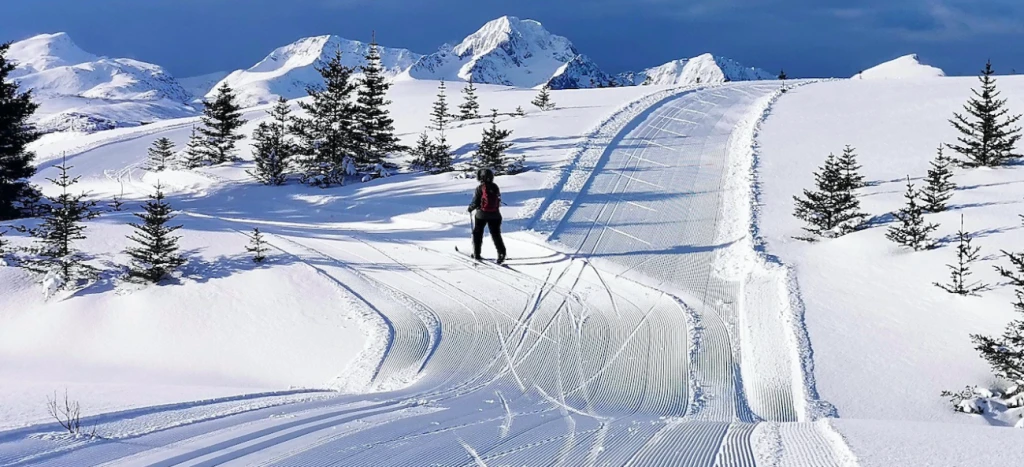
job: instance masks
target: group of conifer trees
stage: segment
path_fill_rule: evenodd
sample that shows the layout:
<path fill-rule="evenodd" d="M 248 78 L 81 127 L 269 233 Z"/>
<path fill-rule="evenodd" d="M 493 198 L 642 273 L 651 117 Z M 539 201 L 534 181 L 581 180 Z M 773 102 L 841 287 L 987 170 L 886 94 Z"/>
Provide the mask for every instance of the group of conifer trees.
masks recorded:
<path fill-rule="evenodd" d="M 951 123 L 961 134 L 957 144 L 941 145 L 924 178 L 925 187 L 919 190 L 907 175 L 905 205 L 892 214 L 895 221 L 889 226 L 886 237 L 897 244 L 917 251 L 934 248 L 938 242 L 932 237 L 939 225 L 926 220 L 926 214 L 944 212 L 957 187 L 952 180 L 954 167 L 969 168 L 1003 166 L 1021 157 L 1013 151 L 1021 136 L 1021 129 L 1013 125 L 1022 117 L 1010 114 L 997 88 L 990 61 L 980 76 L 981 90 L 972 90 L 974 95 L 965 106 L 966 114 L 955 113 Z M 848 146 L 840 158 L 830 155 L 821 169 L 815 173 L 816 190 L 804 190 L 803 195 L 795 197 L 795 216 L 807 223 L 806 230 L 814 236 L 835 237 L 863 228 L 867 217 L 860 209 L 857 190 L 865 186 L 854 150 Z M 952 294 L 971 295 L 987 290 L 990 286 L 969 280 L 971 264 L 979 260 L 979 248 L 971 245 L 972 234 L 964 229 L 961 217 L 961 228 L 957 235 L 957 261 L 950 265 L 950 282 L 934 284 Z M 954 160 L 944 153 L 945 148 L 953 151 L 960 156 Z"/>

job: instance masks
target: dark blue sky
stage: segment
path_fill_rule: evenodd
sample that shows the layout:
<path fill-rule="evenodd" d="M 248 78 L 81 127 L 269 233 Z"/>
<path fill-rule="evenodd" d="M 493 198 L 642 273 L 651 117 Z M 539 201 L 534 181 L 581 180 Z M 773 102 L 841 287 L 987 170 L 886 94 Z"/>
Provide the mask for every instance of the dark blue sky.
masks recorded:
<path fill-rule="evenodd" d="M 706 52 L 728 56 L 746 64 L 774 71 L 784 67 L 791 76 L 848 76 L 877 63 L 909 53 L 918 53 L 925 62 L 944 68 L 949 74 L 974 74 L 990 57 L 1001 74 L 1016 69 L 1024 74 L 1024 0 L 611 0 L 51 0 L 0 0 L 0 41 L 19 40 L 38 33 L 67 31 L 82 49 L 102 56 L 129 57 L 160 64 L 179 77 L 250 67 L 275 48 L 305 36 L 331 34 L 365 41 L 376 28 L 380 43 L 428 54 L 446 41 L 456 42 L 489 20 L 505 14 L 540 20 L 550 31 L 567 37 L 609 73 L 639 69 Z"/>

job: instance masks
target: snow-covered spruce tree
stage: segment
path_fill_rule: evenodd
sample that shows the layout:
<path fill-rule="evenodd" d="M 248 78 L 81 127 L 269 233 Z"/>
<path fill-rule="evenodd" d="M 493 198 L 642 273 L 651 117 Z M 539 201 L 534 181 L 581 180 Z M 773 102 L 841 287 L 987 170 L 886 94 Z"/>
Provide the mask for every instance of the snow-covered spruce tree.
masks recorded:
<path fill-rule="evenodd" d="M 906 206 L 892 214 L 900 222 L 889 227 L 886 238 L 903 246 L 909 247 L 917 251 L 934 247 L 934 242 L 929 235 L 938 228 L 937 224 L 926 223 L 924 217 L 924 208 L 918 202 L 919 192 L 907 176 L 907 190 L 904 196 L 907 201 Z"/>
<path fill-rule="evenodd" d="M 1006 99 L 999 99 L 1000 93 L 997 88 L 990 60 L 979 77 L 982 92 L 972 89 L 973 96 L 964 107 L 966 115 L 955 113 L 950 122 L 962 135 L 958 139 L 959 144 L 946 145 L 964 158 L 958 162 L 965 167 L 1002 166 L 1019 157 L 1014 151 L 1016 145 L 1021 138 L 1021 128 L 1013 125 L 1020 120 L 1021 115 L 1008 115 L 1009 109 L 1005 107 Z"/>
<path fill-rule="evenodd" d="M 784 81 L 788 78 L 788 77 L 784 69 L 782 69 L 779 74 L 777 78 L 778 79 Z"/>
<path fill-rule="evenodd" d="M 446 83 L 442 80 L 439 85 L 437 97 L 433 105 L 431 113 L 431 129 L 440 132 L 440 139 L 444 140 L 444 134 L 451 116 L 446 97 Z"/>
<path fill-rule="evenodd" d="M 288 162 L 296 152 L 295 144 L 290 140 L 289 129 L 291 109 L 286 100 L 282 97 L 278 102 L 268 113 L 273 118 L 268 122 L 261 122 L 253 135 L 255 169 L 246 172 L 261 183 L 268 185 L 283 185 L 287 179 Z"/>
<path fill-rule="evenodd" d="M 65 158 L 57 168 L 60 176 L 48 180 L 61 189 L 61 193 L 54 197 L 47 196 L 50 207 L 40 226 L 29 231 L 36 241 L 30 251 L 34 256 L 24 261 L 24 265 L 27 269 L 44 275 L 43 282 L 48 292 L 73 287 L 80 281 L 94 278 L 96 272 L 94 268 L 85 264 L 83 255 L 73 246 L 75 242 L 86 238 L 84 221 L 100 216 L 95 201 L 86 200 L 86 193 L 72 194 L 68 192 L 69 188 L 78 182 L 80 177 L 71 177 L 68 173 L 72 167 L 68 166 Z"/>
<path fill-rule="evenodd" d="M 31 214 L 24 211 L 30 203 L 26 198 L 39 199 L 39 193 L 27 180 L 35 174 L 36 168 L 32 165 L 35 154 L 27 149 L 28 145 L 41 137 L 29 120 L 39 106 L 33 102 L 31 91 L 20 92 L 18 83 L 9 78 L 10 73 L 15 70 L 15 64 L 6 59 L 10 43 L 0 44 L 0 220 L 9 220 Z"/>
<path fill-rule="evenodd" d="M 352 77 L 353 69 L 342 64 L 341 52 L 337 51 L 327 63 L 318 66 L 317 70 L 324 79 L 324 85 L 306 88 L 311 100 L 307 102 L 299 102 L 299 106 L 307 112 L 308 116 L 293 119 L 292 131 L 298 138 L 298 152 L 301 156 L 301 182 L 324 188 L 343 183 L 347 167 L 346 157 L 354 158 L 360 152 L 360 145 L 356 135 L 357 121 L 357 110 L 352 98 L 358 87 Z"/>
<path fill-rule="evenodd" d="M 218 89 L 213 101 L 204 101 L 204 113 L 201 119 L 203 125 L 199 130 L 204 137 L 204 149 L 211 163 L 216 164 L 227 162 L 233 159 L 236 143 L 245 137 L 237 132 L 246 122 L 242 117 L 241 108 L 235 101 L 235 94 L 226 81 L 225 81 Z"/>
<path fill-rule="evenodd" d="M 250 242 L 246 249 L 249 253 L 253 253 L 253 262 L 260 264 L 264 262 L 266 258 L 266 253 L 268 249 L 262 233 L 258 228 L 254 228 L 251 236 L 250 237 Z"/>
<path fill-rule="evenodd" d="M 188 169 L 194 169 L 203 166 L 209 162 L 209 157 L 206 149 L 206 143 L 204 137 L 198 133 L 197 129 L 193 126 L 189 141 L 184 150 L 181 160 L 181 165 Z"/>
<path fill-rule="evenodd" d="M 382 163 L 387 155 L 399 148 L 399 140 L 395 134 L 394 122 L 387 107 L 391 102 L 386 95 L 391 86 L 382 69 L 380 51 L 374 35 L 365 58 L 365 64 L 359 67 L 363 75 L 358 81 L 357 104 L 355 110 L 358 124 L 356 129 L 361 145 L 360 151 L 356 153 L 356 163 L 363 165 L 373 165 Z"/>
<path fill-rule="evenodd" d="M 416 145 L 409 150 L 409 154 L 412 158 L 409 163 L 410 168 L 414 170 L 427 170 L 427 161 L 431 151 L 432 144 L 426 130 L 420 136 Z"/>
<path fill-rule="evenodd" d="M 863 224 L 866 215 L 860 211 L 860 204 L 835 156 L 831 153 L 819 171 L 814 173 L 816 184 L 816 190 L 804 190 L 802 197 L 794 195 L 795 205 L 794 216 L 807 223 L 805 230 L 815 235 L 832 236 L 839 236 L 855 230 Z"/>
<path fill-rule="evenodd" d="M 1014 269 L 1010 270 L 998 268 L 1001 274 L 1008 279 L 1016 288 L 1015 292 L 1016 300 L 1013 305 L 1016 311 L 1022 315 L 1021 319 L 1014 320 L 1006 328 L 1003 335 L 995 338 L 981 335 L 972 335 L 971 337 L 981 355 L 991 366 L 996 376 L 1003 379 L 1020 388 L 1024 387 L 1024 254 L 1012 254 L 1004 252 L 1012 262 Z"/>
<path fill-rule="evenodd" d="M 504 153 L 513 145 L 505 140 L 512 134 L 511 130 L 497 128 L 497 110 L 492 110 L 492 114 L 490 122 L 490 127 L 484 130 L 479 148 L 473 158 L 471 165 L 473 169 L 477 170 L 485 168 L 491 169 L 497 175 L 503 175 L 509 173 L 510 162 Z"/>
<path fill-rule="evenodd" d="M 466 87 L 463 88 L 462 93 L 464 97 L 463 103 L 459 105 L 460 111 L 460 119 L 465 120 L 480 118 L 479 111 L 480 107 L 476 93 L 476 89 L 471 77 Z"/>
<path fill-rule="evenodd" d="M 522 117 L 526 115 L 526 113 L 522 106 L 518 106 L 514 112 L 514 116 L 518 117 Z"/>
<path fill-rule="evenodd" d="M 860 172 L 861 167 L 857 160 L 857 155 L 855 149 L 848 145 L 844 149 L 843 153 L 838 159 L 838 164 L 842 173 L 843 185 L 850 190 L 856 190 L 866 187 L 865 178 Z"/>
<path fill-rule="evenodd" d="M 933 213 L 944 212 L 947 208 L 947 202 L 952 198 L 953 192 L 956 188 L 955 182 L 950 181 L 953 175 L 952 168 L 952 162 L 943 152 L 944 147 L 939 146 L 937 157 L 933 160 L 925 178 L 926 185 L 921 193 L 921 199 L 926 210 Z"/>
<path fill-rule="evenodd" d="M 963 218 L 961 214 L 961 227 L 957 235 L 958 240 L 957 253 L 957 264 L 946 265 L 952 272 L 949 284 L 934 283 L 934 285 L 950 293 L 962 295 L 975 295 L 990 289 L 989 285 L 976 281 L 968 284 L 968 278 L 972 273 L 969 267 L 980 259 L 980 247 L 971 247 L 972 234 L 964 230 Z"/>
<path fill-rule="evenodd" d="M 156 172 L 165 170 L 170 167 L 172 161 L 174 156 L 174 143 L 168 138 L 164 137 L 154 141 L 153 146 L 148 149 L 148 158 L 144 169 L 150 171 Z"/>
<path fill-rule="evenodd" d="M 132 259 L 129 275 L 154 283 L 158 282 L 174 270 L 185 263 L 185 259 L 180 255 L 177 243 L 180 237 L 172 236 L 173 232 L 181 228 L 181 225 L 172 226 L 168 224 L 175 216 L 171 207 L 166 201 L 161 185 L 157 185 L 155 194 L 151 195 L 149 200 L 142 205 L 143 212 L 135 214 L 143 223 L 129 223 L 135 230 L 134 234 L 127 238 L 140 246 L 130 247 L 125 251 Z"/>
<path fill-rule="evenodd" d="M 555 105 L 551 98 L 549 91 L 549 86 L 544 85 L 540 90 L 537 96 L 531 103 L 537 107 L 542 110 L 551 110 L 555 108 Z"/>

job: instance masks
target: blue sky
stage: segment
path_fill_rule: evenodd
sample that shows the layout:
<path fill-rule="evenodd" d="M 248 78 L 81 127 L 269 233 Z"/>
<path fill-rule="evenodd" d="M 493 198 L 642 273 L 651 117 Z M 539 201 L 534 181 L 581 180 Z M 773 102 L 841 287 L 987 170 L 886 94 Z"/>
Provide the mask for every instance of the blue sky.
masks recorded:
<path fill-rule="evenodd" d="M 381 43 L 428 54 L 444 42 L 456 42 L 489 20 L 505 14 L 540 20 L 550 31 L 570 38 L 580 51 L 590 56 L 609 73 L 639 69 L 706 52 L 728 56 L 748 65 L 800 76 L 848 76 L 877 63 L 908 53 L 919 53 L 925 62 L 944 68 L 949 74 L 973 74 L 991 57 L 999 72 L 1024 71 L 1024 0 L 694 0 L 126 0 L 2 0 L 5 18 L 0 20 L 0 41 L 23 39 L 37 33 L 65 31 L 85 50 L 99 55 L 134 58 L 163 65 L 178 77 L 249 67 L 275 48 L 305 36 L 331 34 L 365 41 L 375 29 Z"/>

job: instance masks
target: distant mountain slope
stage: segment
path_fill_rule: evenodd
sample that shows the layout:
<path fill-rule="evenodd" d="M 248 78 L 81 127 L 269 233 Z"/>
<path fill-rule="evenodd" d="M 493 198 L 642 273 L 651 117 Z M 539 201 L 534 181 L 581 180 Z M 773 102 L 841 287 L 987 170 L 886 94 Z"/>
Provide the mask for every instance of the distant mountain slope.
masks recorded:
<path fill-rule="evenodd" d="M 113 59 L 98 57 L 81 50 L 66 33 L 40 35 L 12 44 L 8 57 L 18 65 L 11 77 L 22 87 L 34 90 L 36 101 L 42 105 L 34 120 L 40 130 L 48 132 L 72 129 L 80 131 L 94 131 L 124 126 L 133 126 L 161 119 L 193 116 L 197 110 L 186 103 L 193 97 L 172 76 L 159 66 L 131 59 Z"/>
<path fill-rule="evenodd" d="M 623 84 L 646 85 L 685 85 L 702 83 L 713 84 L 735 81 L 768 80 L 778 76 L 758 68 L 747 67 L 729 58 L 715 56 L 708 53 L 692 58 L 675 60 L 660 66 L 647 69 L 637 73 L 631 73 L 620 75 L 620 80 L 625 80 Z"/>
<path fill-rule="evenodd" d="M 369 48 L 369 44 L 332 35 L 305 38 L 275 50 L 259 63 L 248 69 L 233 72 L 206 90 L 205 95 L 210 97 L 217 87 L 226 82 L 235 90 L 242 106 L 252 106 L 272 102 L 281 96 L 290 99 L 305 96 L 307 87 L 324 81 L 315 68 L 318 63 L 326 61 L 333 57 L 336 51 L 341 50 L 343 64 L 355 67 L 366 63 L 364 57 Z M 386 75 L 394 77 L 411 66 L 422 56 L 405 49 L 381 47 L 382 62 Z"/>
<path fill-rule="evenodd" d="M 123 126 L 133 126 L 161 119 L 195 115 L 195 109 L 186 104 L 192 97 L 173 77 L 159 66 L 135 60 L 102 58 L 83 51 L 64 33 L 40 35 L 12 44 L 8 57 L 19 65 L 12 76 L 22 87 L 33 90 L 41 107 L 36 116 L 36 123 L 42 131 L 57 131 L 69 129 L 93 131 Z"/>
<path fill-rule="evenodd" d="M 916 54 L 909 54 L 881 64 L 866 70 L 853 76 L 854 79 L 914 79 L 944 77 L 945 75 L 944 71 L 939 68 L 927 65 L 922 63 Z"/>
<path fill-rule="evenodd" d="M 208 93 L 220 82 L 231 73 L 223 71 L 185 78 L 180 78 L 178 81 L 195 100 L 200 101 Z"/>
<path fill-rule="evenodd" d="M 454 47 L 445 46 L 435 53 L 422 58 L 409 70 L 408 76 L 417 79 L 473 80 L 478 83 L 493 84 L 530 88 L 548 85 L 555 89 L 589 87 L 610 82 L 612 78 L 600 70 L 589 58 L 580 54 L 570 41 L 564 37 L 550 33 L 537 21 L 505 16 L 489 22 Z"/>

